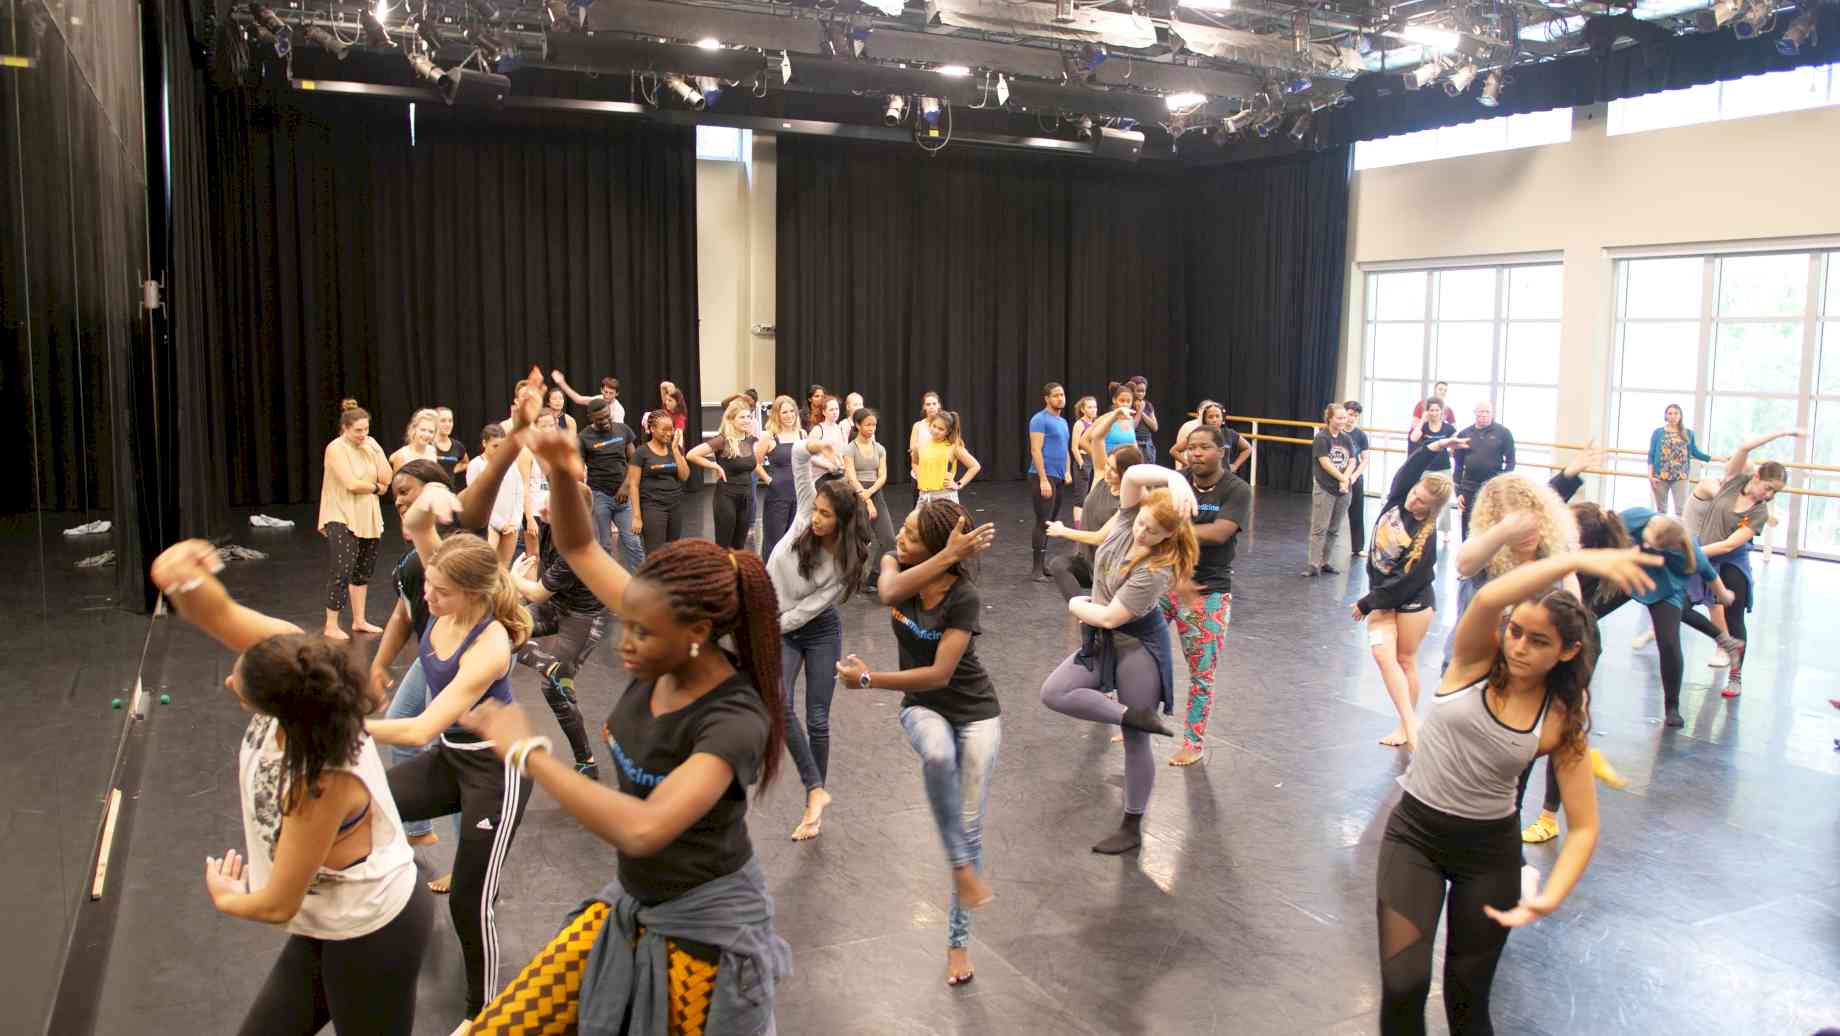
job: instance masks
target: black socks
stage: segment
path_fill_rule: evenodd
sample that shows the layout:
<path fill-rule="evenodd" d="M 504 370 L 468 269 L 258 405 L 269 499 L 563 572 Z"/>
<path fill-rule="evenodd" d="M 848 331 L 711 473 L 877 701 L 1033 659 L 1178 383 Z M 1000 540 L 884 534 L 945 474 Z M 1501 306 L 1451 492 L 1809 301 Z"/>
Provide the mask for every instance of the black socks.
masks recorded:
<path fill-rule="evenodd" d="M 1118 855 L 1137 848 L 1141 845 L 1141 829 L 1142 815 L 1126 813 L 1117 832 L 1092 847 L 1094 853 L 1109 855 Z"/>
<path fill-rule="evenodd" d="M 1031 578 L 1037 582 L 1052 582 L 1054 578 L 1045 572 L 1045 551 L 1034 551 L 1033 556 L 1033 564 Z"/>
<path fill-rule="evenodd" d="M 1120 722 L 1121 727 L 1137 730 L 1165 737 L 1173 736 L 1173 732 L 1161 722 L 1154 707 L 1127 706 Z"/>

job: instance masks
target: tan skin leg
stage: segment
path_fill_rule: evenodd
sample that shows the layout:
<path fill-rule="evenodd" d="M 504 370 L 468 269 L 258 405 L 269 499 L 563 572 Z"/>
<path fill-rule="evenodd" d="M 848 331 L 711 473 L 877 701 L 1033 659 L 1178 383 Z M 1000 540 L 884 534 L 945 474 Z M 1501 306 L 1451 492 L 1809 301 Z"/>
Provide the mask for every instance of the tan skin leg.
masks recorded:
<path fill-rule="evenodd" d="M 954 947 L 947 950 L 947 972 L 946 985 L 951 986 L 960 985 L 970 980 L 974 974 L 967 947 Z"/>
<path fill-rule="evenodd" d="M 808 793 L 806 808 L 800 822 L 791 834 L 791 840 L 802 841 L 814 839 L 821 833 L 823 812 L 834 799 L 823 787 L 811 789 Z"/>
<path fill-rule="evenodd" d="M 1379 741 L 1382 746 L 1416 748 L 1416 707 L 1420 688 L 1417 673 L 1417 652 L 1435 612 L 1428 610 L 1413 613 L 1375 612 L 1368 616 L 1370 642 L 1377 638 L 1379 642 L 1371 644 L 1371 650 L 1400 720 L 1395 729 Z"/>
<path fill-rule="evenodd" d="M 326 619 L 323 634 L 327 639 L 341 641 L 350 640 L 349 636 L 339 625 L 341 611 L 326 608 Z"/>
<path fill-rule="evenodd" d="M 365 617 L 368 586 L 354 586 L 349 587 L 350 600 L 353 618 L 352 628 L 353 632 L 364 633 L 382 633 L 382 629 L 368 622 Z"/>

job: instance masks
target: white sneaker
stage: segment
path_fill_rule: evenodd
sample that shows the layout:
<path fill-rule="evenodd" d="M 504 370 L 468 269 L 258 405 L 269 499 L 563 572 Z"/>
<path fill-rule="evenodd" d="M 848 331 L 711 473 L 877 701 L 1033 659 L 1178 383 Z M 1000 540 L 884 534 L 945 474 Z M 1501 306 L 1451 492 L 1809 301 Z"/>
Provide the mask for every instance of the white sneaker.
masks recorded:
<path fill-rule="evenodd" d="M 1641 650 L 1653 643 L 1655 639 L 1655 635 L 1652 629 L 1650 629 L 1637 636 L 1632 644 L 1632 650 Z"/>
<path fill-rule="evenodd" d="M 1727 667 L 1731 664 L 1731 660 L 1727 652 L 1721 649 L 1716 649 L 1713 655 L 1708 662 L 1709 667 L 1716 668 L 1722 668 Z"/>

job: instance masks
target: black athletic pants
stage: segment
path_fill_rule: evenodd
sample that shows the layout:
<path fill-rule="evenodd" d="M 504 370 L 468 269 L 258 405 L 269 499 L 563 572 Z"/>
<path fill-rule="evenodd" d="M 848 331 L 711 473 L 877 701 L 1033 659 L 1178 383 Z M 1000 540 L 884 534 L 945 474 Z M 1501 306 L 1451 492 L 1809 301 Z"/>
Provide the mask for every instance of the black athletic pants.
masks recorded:
<path fill-rule="evenodd" d="M 734 550 L 745 549 L 752 526 L 752 488 L 746 483 L 725 483 L 715 485 L 712 496 L 712 503 L 715 543 Z"/>
<path fill-rule="evenodd" d="M 1076 550 L 1073 554 L 1058 556 L 1047 564 L 1047 571 L 1067 600 L 1089 593 L 1092 585 L 1093 572 L 1083 550 Z"/>
<path fill-rule="evenodd" d="M 670 500 L 662 502 L 641 498 L 641 513 L 643 521 L 641 535 L 647 557 L 666 544 L 683 538 L 687 509 L 684 505 L 684 496 L 680 494 Z"/>
<path fill-rule="evenodd" d="M 427 751 L 388 770 L 390 791 L 403 821 L 430 819 L 460 813 L 460 841 L 455 857 L 449 897 L 450 917 L 462 949 L 466 975 L 466 1018 L 475 1017 L 499 986 L 499 945 L 494 915 L 501 870 L 526 806 L 532 785 L 529 777 L 508 780 L 508 766 L 481 742 L 460 750 L 442 740 Z"/>
<path fill-rule="evenodd" d="M 572 684 L 573 679 L 604 635 L 606 611 L 601 608 L 590 614 L 565 611 L 553 598 L 531 605 L 529 609 L 533 624 L 529 639 L 516 652 L 517 661 L 544 674 L 544 695 L 569 743 L 577 763 L 586 763 L 594 757 Z M 538 646 L 537 639 L 558 636 L 554 655 Z"/>
<path fill-rule="evenodd" d="M 380 540 L 376 538 L 357 538 L 343 522 L 330 522 L 323 528 L 331 552 L 325 601 L 327 610 L 340 611 L 348 604 L 348 587 L 367 585 L 374 571 Z M 364 621 L 364 616 L 353 615 L 354 622 Z"/>
<path fill-rule="evenodd" d="M 895 532 L 891 513 L 881 490 L 877 490 L 870 500 L 876 511 L 876 517 L 870 522 L 875 538 L 865 575 L 864 585 L 868 589 L 874 589 L 878 583 L 882 557 L 895 549 Z"/>
<path fill-rule="evenodd" d="M 412 896 L 395 918 L 379 930 L 358 938 L 328 941 L 294 934 L 288 938 L 240 1028 L 240 1036 L 311 1036 L 331 1024 L 338 1036 L 398 1036 L 413 1032 L 417 982 L 432 928 L 433 902 L 431 892 L 417 879 Z"/>
<path fill-rule="evenodd" d="M 1350 548 L 1352 553 L 1357 554 L 1365 549 L 1367 528 L 1365 524 L 1364 511 L 1365 494 L 1364 477 L 1355 479 L 1351 486 L 1348 508 L 1348 515 L 1350 530 Z"/>
<path fill-rule="evenodd" d="M 1490 1036 L 1493 1030 L 1488 1008 L 1492 982 L 1509 931 L 1483 913 L 1484 905 L 1508 911 L 1520 901 L 1521 846 L 1516 816 L 1480 822 L 1443 813 L 1405 794 L 1389 818 L 1381 846 L 1377 882 L 1377 907 L 1382 985 L 1380 1026 L 1383 1036 L 1418 1036 L 1426 1032 L 1424 1013 L 1431 980 L 1434 936 L 1447 897 L 1449 904 L 1443 990 L 1447 1020 L 1451 1036 Z"/>
<path fill-rule="evenodd" d="M 1031 548 L 1038 555 L 1046 550 L 1046 523 L 1052 520 L 1059 520 L 1070 496 L 1068 480 L 1049 477 L 1050 493 L 1046 498 L 1040 494 L 1040 476 L 1031 476 L 1029 482 L 1030 498 L 1034 507 L 1035 523 L 1032 534 Z"/>

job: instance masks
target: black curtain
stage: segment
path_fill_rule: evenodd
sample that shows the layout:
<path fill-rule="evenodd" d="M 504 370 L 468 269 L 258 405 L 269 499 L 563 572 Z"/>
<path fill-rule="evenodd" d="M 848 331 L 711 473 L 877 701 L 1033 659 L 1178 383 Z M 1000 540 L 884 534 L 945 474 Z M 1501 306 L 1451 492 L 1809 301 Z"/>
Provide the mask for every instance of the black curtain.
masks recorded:
<path fill-rule="evenodd" d="M 618 376 L 631 419 L 656 400 L 656 382 L 668 378 L 698 399 L 694 162 L 691 129 L 549 114 L 500 113 L 342 98 L 257 95 L 211 88 L 204 127 L 210 142 L 208 183 L 181 172 L 175 195 L 192 194 L 180 230 L 204 228 L 210 239 L 181 250 L 176 277 L 189 273 L 198 289 L 174 326 L 181 380 L 193 380 L 199 410 L 186 410 L 184 434 L 203 436 L 208 456 L 185 457 L 181 493 L 193 514 L 208 514 L 206 495 L 223 494 L 233 506 L 317 500 L 324 444 L 336 433 L 339 400 L 354 397 L 372 414 L 373 435 L 390 451 L 400 445 L 405 421 L 420 406 L 448 405 L 456 412 L 455 435 L 476 452 L 480 426 L 505 415 L 512 384 L 534 365 L 562 368 L 579 390 L 592 393 L 604 375 Z"/>
<path fill-rule="evenodd" d="M 1158 442 L 1165 451 L 1185 413 L 1203 396 L 1226 400 L 1240 412 L 1285 417 L 1316 417 L 1334 385 L 1345 269 L 1349 155 L 1346 148 L 1250 166 L 1163 173 L 1052 156 L 960 149 L 922 158 L 910 147 L 785 136 L 778 152 L 777 381 L 783 387 L 822 384 L 834 392 L 858 391 L 884 415 L 881 439 L 899 457 L 924 391 L 936 389 L 964 421 L 967 443 L 992 479 L 1018 479 L 1027 468 L 1027 418 L 1039 408 L 1042 383 L 1063 381 L 1071 401 L 1131 375 L 1145 376 L 1162 419 Z M 1306 468 L 1279 461 L 1268 484 L 1305 488 Z M 906 464 L 896 462 L 890 477 L 906 480 Z M 1290 452 L 1267 447 L 1262 463 Z"/>

